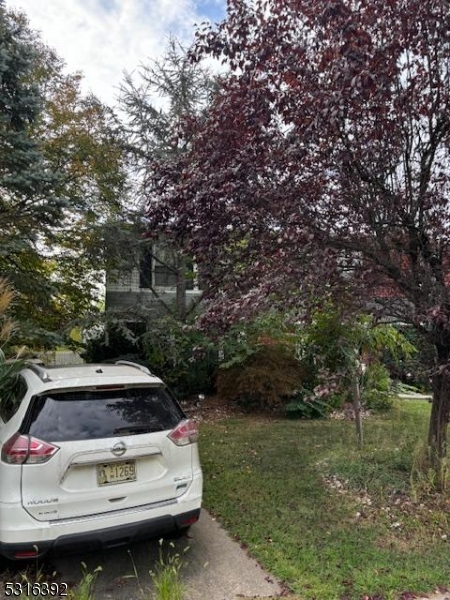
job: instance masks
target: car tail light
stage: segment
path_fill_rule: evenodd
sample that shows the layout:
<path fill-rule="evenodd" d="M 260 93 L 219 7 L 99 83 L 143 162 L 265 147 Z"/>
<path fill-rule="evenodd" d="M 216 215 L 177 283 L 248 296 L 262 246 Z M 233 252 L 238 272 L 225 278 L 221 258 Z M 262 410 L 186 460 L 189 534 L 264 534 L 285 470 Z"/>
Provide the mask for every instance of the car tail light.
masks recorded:
<path fill-rule="evenodd" d="M 39 556 L 39 550 L 33 549 L 34 550 L 24 551 L 19 551 L 15 553 L 14 552 L 14 557 L 19 560 L 22 559 L 29 559 L 34 558 Z"/>
<path fill-rule="evenodd" d="M 59 447 L 30 436 L 17 433 L 6 442 L 2 447 L 1 456 L 1 461 L 11 464 L 38 464 L 47 462 L 59 449 Z"/>
<path fill-rule="evenodd" d="M 191 444 L 196 442 L 198 438 L 198 430 L 196 426 L 192 420 L 188 419 L 180 422 L 177 426 L 168 436 L 170 440 L 178 446 L 182 446 Z"/>
<path fill-rule="evenodd" d="M 191 517 L 186 519 L 180 522 L 180 526 L 181 528 L 185 528 L 191 526 L 191 525 L 196 523 L 199 519 L 199 517 L 197 516 L 193 516 Z"/>

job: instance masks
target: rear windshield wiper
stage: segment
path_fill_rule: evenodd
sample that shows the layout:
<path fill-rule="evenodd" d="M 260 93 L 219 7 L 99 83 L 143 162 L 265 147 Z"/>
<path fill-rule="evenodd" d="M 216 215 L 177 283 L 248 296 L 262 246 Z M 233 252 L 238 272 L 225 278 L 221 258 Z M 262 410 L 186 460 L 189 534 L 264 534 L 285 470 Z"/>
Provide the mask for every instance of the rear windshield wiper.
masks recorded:
<path fill-rule="evenodd" d="M 116 435 L 122 435 L 144 433 L 149 433 L 161 431 L 165 430 L 161 425 L 149 424 L 134 424 L 136 425 L 131 425 L 118 428 L 115 429 L 113 433 Z"/>

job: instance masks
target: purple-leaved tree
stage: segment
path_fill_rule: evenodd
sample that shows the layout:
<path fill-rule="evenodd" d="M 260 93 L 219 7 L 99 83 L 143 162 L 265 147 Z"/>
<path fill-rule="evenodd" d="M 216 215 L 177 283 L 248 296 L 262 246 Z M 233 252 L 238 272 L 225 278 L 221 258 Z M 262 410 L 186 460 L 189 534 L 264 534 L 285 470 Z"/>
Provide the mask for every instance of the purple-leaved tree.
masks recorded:
<path fill-rule="evenodd" d="M 432 459 L 439 477 L 446 452 L 447 426 L 450 414 L 450 258 L 449 254 L 450 230 L 450 3 L 442 0 L 228 0 L 228 16 L 215 30 L 199 29 L 193 59 L 210 54 L 225 61 L 230 69 L 206 118 L 184 123 L 191 135 L 190 151 L 175 160 L 154 162 L 148 193 L 150 222 L 169 229 L 186 240 L 211 293 L 205 319 L 227 321 L 272 303 L 303 308 L 307 299 L 332 296 L 339 301 L 368 306 L 413 326 L 435 346 L 436 363 L 433 373 L 433 400 L 428 439 Z"/>

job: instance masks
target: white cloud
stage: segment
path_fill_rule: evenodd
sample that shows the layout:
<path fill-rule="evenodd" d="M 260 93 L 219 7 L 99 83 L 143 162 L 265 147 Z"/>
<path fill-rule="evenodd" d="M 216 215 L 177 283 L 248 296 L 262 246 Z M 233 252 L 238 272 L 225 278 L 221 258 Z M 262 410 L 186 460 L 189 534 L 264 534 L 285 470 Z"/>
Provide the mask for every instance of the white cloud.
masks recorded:
<path fill-rule="evenodd" d="M 124 70 L 133 71 L 143 62 L 160 57 L 165 48 L 169 35 L 174 35 L 187 45 L 192 39 L 194 31 L 193 24 L 209 18 L 214 22 L 220 19 L 225 10 L 225 0 L 6 0 L 7 7 L 20 10 L 26 13 L 33 29 L 41 31 L 44 42 L 53 48 L 67 63 L 69 69 L 82 71 L 85 77 L 85 90 L 91 90 L 105 102 L 114 105 Z"/>

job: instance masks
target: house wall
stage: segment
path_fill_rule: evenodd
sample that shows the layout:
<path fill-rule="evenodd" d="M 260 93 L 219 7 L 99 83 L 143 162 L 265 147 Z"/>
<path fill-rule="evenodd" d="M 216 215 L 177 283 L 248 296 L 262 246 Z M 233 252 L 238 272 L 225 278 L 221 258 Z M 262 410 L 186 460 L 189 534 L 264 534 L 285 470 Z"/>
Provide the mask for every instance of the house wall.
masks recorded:
<path fill-rule="evenodd" d="M 134 313 L 153 312 L 157 315 L 165 314 L 167 310 L 164 304 L 169 305 L 175 304 L 176 300 L 176 287 L 154 287 L 154 293 L 151 288 L 140 287 L 141 280 L 139 269 L 133 268 L 130 272 L 113 273 L 107 274 L 106 281 L 106 292 L 105 305 L 107 313 L 127 313 L 131 315 Z M 194 281 L 194 289 L 186 291 L 187 308 L 193 302 L 197 300 L 202 293 L 200 289 L 196 286 Z"/>

